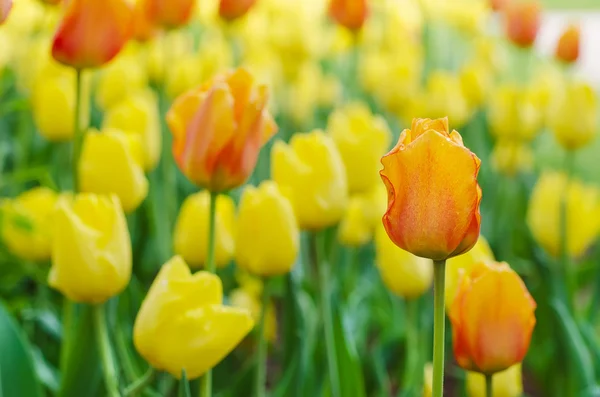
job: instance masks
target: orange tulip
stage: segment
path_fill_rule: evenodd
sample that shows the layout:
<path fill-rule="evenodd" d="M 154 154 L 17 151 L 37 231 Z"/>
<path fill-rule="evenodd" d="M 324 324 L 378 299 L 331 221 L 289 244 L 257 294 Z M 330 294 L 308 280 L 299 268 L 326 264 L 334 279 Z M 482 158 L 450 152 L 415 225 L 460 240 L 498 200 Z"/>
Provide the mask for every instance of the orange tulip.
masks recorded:
<path fill-rule="evenodd" d="M 146 11 L 146 6 L 144 0 L 137 0 L 134 7 L 133 18 L 133 38 L 138 41 L 143 42 L 147 41 L 151 39 L 155 36 L 157 32 L 157 28 L 155 24 L 150 20 L 148 15 Z"/>
<path fill-rule="evenodd" d="M 144 0 L 148 17 L 154 24 L 169 29 L 175 28 L 187 24 L 191 17 L 195 4 L 195 0 Z"/>
<path fill-rule="evenodd" d="M 536 321 L 534 313 L 536 304 L 520 277 L 505 263 L 497 263 L 485 264 L 481 263 L 464 277 L 451 307 L 449 315 L 452 324 L 454 352 L 457 363 L 464 369 L 490 375 L 508 368 L 522 361 L 526 355 Z"/>
<path fill-rule="evenodd" d="M 563 33 L 559 39 L 556 49 L 555 54 L 556 58 L 567 63 L 571 63 L 577 61 L 579 56 L 580 44 L 580 29 L 578 25 L 570 25 Z"/>
<path fill-rule="evenodd" d="M 406 129 L 402 133 L 397 144 L 381 161 L 384 167 L 380 174 L 388 192 L 388 208 L 383 217 L 383 223 L 390 238 L 397 246 L 418 256 L 440 261 L 466 252 L 471 249 L 478 239 L 480 227 L 479 205 L 481 198 L 481 190 L 476 180 L 480 165 L 480 159 L 464 146 L 461 135 L 456 131 L 449 133 L 448 118 L 434 120 L 426 119 L 414 119 L 410 130 Z"/>
<path fill-rule="evenodd" d="M 492 10 L 495 11 L 501 11 L 507 4 L 509 0 L 490 0 L 490 5 Z"/>
<path fill-rule="evenodd" d="M 541 6 L 537 0 L 524 0 L 520 1 L 513 1 L 506 5 L 504 9 L 505 13 L 505 28 L 508 38 L 516 45 L 522 47 L 531 47 L 535 41 L 541 22 Z"/>
<path fill-rule="evenodd" d="M 130 37 L 132 25 L 132 9 L 125 0 L 71 0 L 68 4 L 62 21 L 54 37 L 52 49 L 52 55 L 58 61 L 66 65 L 79 69 L 100 66 L 108 62 L 117 55 Z"/>
<path fill-rule="evenodd" d="M 13 4 L 13 0 L 0 0 L 0 24 L 4 22 L 7 18 L 11 9 Z"/>
<path fill-rule="evenodd" d="M 263 85 L 256 85 L 251 74 L 243 68 L 216 76 L 212 81 L 185 93 L 178 97 L 167 114 L 167 121 L 173 135 L 173 155 L 179 167 L 189 180 L 212 191 L 223 191 L 239 186 L 244 183 L 254 169 L 261 146 L 269 140 L 277 131 L 277 127 L 266 107 L 268 96 L 268 88 Z"/>
<path fill-rule="evenodd" d="M 252 6 L 256 3 L 256 0 L 221 0 L 219 7 L 219 13 L 221 17 L 227 20 L 233 20 L 238 18 L 242 16 L 247 13 Z"/>
<path fill-rule="evenodd" d="M 367 0 L 331 0 L 329 7 L 329 14 L 338 24 L 342 25 L 351 30 L 357 30 L 361 29 L 368 15 L 368 11 Z"/>

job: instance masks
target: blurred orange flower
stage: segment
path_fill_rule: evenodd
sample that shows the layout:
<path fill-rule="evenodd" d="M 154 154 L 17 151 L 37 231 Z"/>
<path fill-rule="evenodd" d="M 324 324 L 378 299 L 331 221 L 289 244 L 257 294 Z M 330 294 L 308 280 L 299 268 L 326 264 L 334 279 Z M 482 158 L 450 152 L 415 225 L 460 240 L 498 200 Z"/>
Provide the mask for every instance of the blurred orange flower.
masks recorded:
<path fill-rule="evenodd" d="M 331 0 L 329 7 L 329 14 L 338 24 L 342 25 L 351 30 L 357 30 L 361 29 L 368 15 L 369 9 L 368 11 L 367 0 Z"/>
<path fill-rule="evenodd" d="M 536 304 L 520 277 L 505 263 L 480 263 L 468 274 L 464 276 L 449 313 L 453 331 L 454 354 L 458 364 L 465 369 L 489 375 L 502 371 L 522 361 L 527 353 L 532 332 L 536 322 L 534 313 Z"/>
<path fill-rule="evenodd" d="M 3 23 L 7 18 L 9 14 L 13 4 L 13 0 L 0 0 L 0 23 Z"/>
<path fill-rule="evenodd" d="M 195 4 L 195 0 L 143 0 L 145 4 L 148 18 L 156 25 L 169 29 L 175 28 L 187 24 L 191 17 Z"/>
<path fill-rule="evenodd" d="M 240 68 L 217 76 L 213 80 L 178 97 L 167 114 L 167 121 L 173 135 L 173 153 L 178 166 L 188 179 L 197 185 L 213 191 L 223 191 L 239 186 L 244 183 L 254 169 L 261 146 L 277 132 L 277 126 L 267 109 L 268 91 L 266 85 L 257 85 L 249 71 Z"/>
<path fill-rule="evenodd" d="M 384 167 L 380 173 L 388 192 L 388 208 L 383 217 L 383 223 L 390 238 L 399 247 L 416 255 L 436 260 L 444 260 L 469 251 L 478 239 L 480 227 L 479 205 L 481 198 L 481 190 L 477 182 L 480 161 L 478 157 L 465 147 L 459 133 L 455 130 L 449 133 L 448 119 L 414 119 L 411 128 L 403 131 L 396 146 L 381 160 Z"/>
<path fill-rule="evenodd" d="M 250 9 L 256 2 L 256 0 L 221 0 L 219 7 L 219 13 L 221 17 L 227 20 L 233 20 L 238 18 L 242 16 L 247 13 Z"/>
<path fill-rule="evenodd" d="M 100 66 L 108 62 L 116 56 L 130 37 L 132 25 L 132 9 L 125 0 L 71 0 L 68 4 L 62 21 L 54 37 L 52 48 L 52 56 L 58 61 L 66 65 L 79 69 Z"/>
<path fill-rule="evenodd" d="M 490 0 L 490 6 L 493 11 L 499 11 L 503 10 L 505 6 L 509 3 L 509 0 Z"/>
<path fill-rule="evenodd" d="M 505 17 L 505 28 L 507 36 L 515 45 L 522 47 L 531 47 L 535 41 L 541 22 L 541 7 L 538 0 L 523 0 L 521 1 L 512 1 L 504 7 Z"/>
<path fill-rule="evenodd" d="M 134 7 L 133 16 L 133 38 L 138 41 L 143 42 L 147 41 L 153 38 L 156 34 L 158 30 L 156 25 L 149 18 L 144 0 L 137 0 Z"/>
<path fill-rule="evenodd" d="M 567 63 L 571 63 L 577 61 L 579 56 L 580 46 L 580 29 L 578 25 L 570 25 L 562 34 L 558 41 L 555 53 L 556 58 Z"/>

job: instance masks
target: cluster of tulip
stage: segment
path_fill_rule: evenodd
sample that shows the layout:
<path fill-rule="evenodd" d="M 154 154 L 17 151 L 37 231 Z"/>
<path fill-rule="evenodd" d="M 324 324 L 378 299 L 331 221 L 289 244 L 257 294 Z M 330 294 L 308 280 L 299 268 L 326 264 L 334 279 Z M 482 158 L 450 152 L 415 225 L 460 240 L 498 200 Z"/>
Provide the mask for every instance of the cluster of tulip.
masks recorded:
<path fill-rule="evenodd" d="M 537 0 L 17 0 L 0 0 L 0 98 L 0 195 L 0 345 L 0 396 L 192 396 L 299 396 L 363 397 L 368 395 L 518 397 L 525 391 L 532 396 L 597 396 L 600 377 L 600 338 L 597 334 L 600 306 L 600 253 L 592 249 L 600 231 L 600 179 L 597 156 L 598 98 L 594 89 L 571 70 L 579 56 L 579 29 L 570 26 L 557 42 L 555 59 L 540 58 L 532 49 L 542 19 Z M 451 341 L 445 335 L 447 317 L 452 331 Z"/>

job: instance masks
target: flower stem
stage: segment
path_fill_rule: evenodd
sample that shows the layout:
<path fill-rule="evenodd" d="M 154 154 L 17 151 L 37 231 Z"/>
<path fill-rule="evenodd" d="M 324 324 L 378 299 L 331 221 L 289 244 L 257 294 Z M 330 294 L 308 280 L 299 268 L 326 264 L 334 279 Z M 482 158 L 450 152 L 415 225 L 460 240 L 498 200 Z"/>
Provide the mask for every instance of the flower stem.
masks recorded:
<path fill-rule="evenodd" d="M 406 315 L 405 319 L 406 327 L 406 364 L 403 376 L 403 395 L 409 396 L 418 394 L 421 389 L 422 367 L 419 362 L 420 360 L 419 327 L 419 299 L 405 300 Z"/>
<path fill-rule="evenodd" d="M 114 361 L 111 348 L 106 321 L 105 310 L 104 304 L 99 304 L 94 307 L 94 324 L 97 343 L 101 358 L 105 384 L 107 395 L 111 397 L 120 397 L 116 371 L 115 370 Z"/>
<path fill-rule="evenodd" d="M 566 282 L 567 301 L 570 309 L 574 310 L 573 296 L 576 292 L 577 284 L 573 270 L 570 265 L 570 259 L 568 249 L 568 198 L 569 186 L 573 172 L 574 160 L 574 155 L 572 151 L 566 151 L 565 158 L 564 169 L 566 176 L 566 184 L 561 196 L 559 213 L 560 241 L 560 263 L 561 269 L 560 273 L 564 275 Z"/>
<path fill-rule="evenodd" d="M 75 108 L 73 124 L 74 138 L 73 143 L 72 166 L 72 177 L 73 189 L 75 193 L 79 191 L 78 176 L 78 165 L 85 133 L 87 128 L 87 125 L 81 128 L 81 117 L 83 93 L 82 92 L 83 87 L 82 80 L 82 69 L 76 69 L 76 83 L 75 88 L 76 92 L 75 103 Z"/>
<path fill-rule="evenodd" d="M 270 280 L 265 278 L 262 294 L 261 316 L 258 331 L 258 338 L 257 363 L 255 385 L 255 397 L 266 397 L 266 369 L 268 354 L 268 344 L 265 335 L 265 329 L 266 315 L 270 299 L 271 291 Z"/>
<path fill-rule="evenodd" d="M 154 369 L 151 367 L 149 367 L 145 374 L 139 378 L 127 387 L 124 392 L 124 396 L 129 397 L 133 397 L 137 395 L 143 391 L 150 383 L 154 379 L 155 373 Z"/>
<path fill-rule="evenodd" d="M 485 375 L 486 389 L 486 397 L 493 397 L 493 375 Z"/>
<path fill-rule="evenodd" d="M 444 363 L 445 333 L 445 260 L 441 261 L 434 261 L 434 331 L 433 354 L 433 392 L 432 397 L 443 397 Z"/>

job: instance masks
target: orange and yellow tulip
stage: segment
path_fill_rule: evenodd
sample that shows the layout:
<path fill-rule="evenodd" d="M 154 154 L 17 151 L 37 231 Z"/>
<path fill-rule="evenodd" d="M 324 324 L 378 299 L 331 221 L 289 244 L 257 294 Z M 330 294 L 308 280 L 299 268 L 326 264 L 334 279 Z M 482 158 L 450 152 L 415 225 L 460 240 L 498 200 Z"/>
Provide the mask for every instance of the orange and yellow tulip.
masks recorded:
<path fill-rule="evenodd" d="M 367 0 L 331 0 L 329 7 L 329 16 L 339 24 L 351 30 L 357 30 L 361 29 L 368 15 L 369 10 L 368 9 Z"/>
<path fill-rule="evenodd" d="M 538 0 L 525 0 L 521 1 L 513 1 L 506 5 L 504 9 L 505 15 L 505 29 L 507 37 L 517 46 L 527 48 L 532 46 L 535 41 L 541 22 L 541 8 Z"/>
<path fill-rule="evenodd" d="M 256 0 L 221 0 L 219 6 L 219 15 L 223 18 L 227 20 L 232 20 L 236 19 L 245 15 L 256 2 Z"/>
<path fill-rule="evenodd" d="M 167 121 L 173 135 L 173 153 L 176 163 L 189 180 L 201 187 L 217 192 L 237 187 L 244 183 L 254 169 L 261 146 L 276 133 L 277 127 L 266 107 L 268 96 L 267 86 L 256 84 L 251 74 L 242 68 L 217 76 L 210 82 L 181 95 L 173 104 L 167 115 Z"/>
<path fill-rule="evenodd" d="M 520 277 L 505 263 L 482 263 L 473 268 L 471 272 L 465 276 L 454 300 L 449 314 L 452 325 L 454 353 L 457 363 L 464 369 L 490 375 L 507 369 L 523 360 L 528 350 L 532 332 L 536 322 L 534 313 L 536 304 Z"/>
<path fill-rule="evenodd" d="M 169 29 L 176 28 L 187 24 L 191 17 L 195 4 L 195 0 L 144 0 L 146 13 L 149 20 L 156 25 Z"/>
<path fill-rule="evenodd" d="M 79 69 L 101 66 L 115 57 L 123 47 L 130 37 L 132 29 L 132 9 L 125 0 L 71 0 L 68 4 L 62 21 L 54 37 L 52 48 L 52 56 L 58 61 L 66 65 Z"/>
<path fill-rule="evenodd" d="M 397 246 L 418 256 L 440 261 L 465 253 L 473 247 L 479 237 L 480 223 L 479 205 L 481 198 L 481 190 L 477 182 L 477 176 L 480 165 L 480 159 L 464 146 L 461 135 L 456 131 L 449 132 L 448 118 L 434 119 L 414 119 L 411 128 L 403 131 L 396 146 L 381 160 L 384 167 L 380 174 L 388 192 L 388 208 L 383 217 L 383 223 L 390 238 Z"/>
<path fill-rule="evenodd" d="M 578 25 L 570 25 L 562 34 L 559 39 L 556 48 L 555 53 L 555 57 L 559 60 L 568 63 L 576 62 L 579 56 L 580 42 L 580 29 Z"/>

